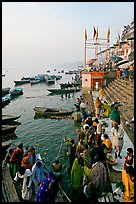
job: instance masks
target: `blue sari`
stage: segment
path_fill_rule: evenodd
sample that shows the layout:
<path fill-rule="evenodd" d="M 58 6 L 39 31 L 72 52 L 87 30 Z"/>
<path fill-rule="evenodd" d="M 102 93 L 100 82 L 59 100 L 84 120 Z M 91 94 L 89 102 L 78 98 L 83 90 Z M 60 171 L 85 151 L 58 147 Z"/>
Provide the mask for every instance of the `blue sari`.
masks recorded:
<path fill-rule="evenodd" d="M 49 172 L 45 178 L 43 179 L 38 191 L 38 194 L 36 196 L 36 202 L 41 202 L 50 203 L 55 202 L 55 196 L 57 195 L 58 189 L 58 185 L 57 180 L 55 176 L 52 172 Z"/>

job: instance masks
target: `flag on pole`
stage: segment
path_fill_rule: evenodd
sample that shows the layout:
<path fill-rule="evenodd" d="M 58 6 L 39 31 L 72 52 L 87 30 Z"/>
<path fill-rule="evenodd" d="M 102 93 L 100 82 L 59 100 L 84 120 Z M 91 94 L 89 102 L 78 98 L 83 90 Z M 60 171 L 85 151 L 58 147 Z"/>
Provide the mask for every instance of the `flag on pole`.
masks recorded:
<path fill-rule="evenodd" d="M 94 27 L 94 32 L 93 39 L 94 39 L 96 35 L 96 30 L 94 26 L 93 29 Z"/>
<path fill-rule="evenodd" d="M 87 32 L 85 28 L 85 42 L 87 39 Z"/>
<path fill-rule="evenodd" d="M 109 43 L 110 35 L 110 28 L 108 28 L 107 39 Z"/>
<path fill-rule="evenodd" d="M 95 38 L 97 41 L 98 37 L 98 27 L 97 25 L 96 34 L 96 38 Z"/>
<path fill-rule="evenodd" d="M 120 34 L 118 32 L 118 39 L 120 42 Z"/>
<path fill-rule="evenodd" d="M 120 34 L 118 32 L 118 37 L 119 49 L 120 47 Z"/>

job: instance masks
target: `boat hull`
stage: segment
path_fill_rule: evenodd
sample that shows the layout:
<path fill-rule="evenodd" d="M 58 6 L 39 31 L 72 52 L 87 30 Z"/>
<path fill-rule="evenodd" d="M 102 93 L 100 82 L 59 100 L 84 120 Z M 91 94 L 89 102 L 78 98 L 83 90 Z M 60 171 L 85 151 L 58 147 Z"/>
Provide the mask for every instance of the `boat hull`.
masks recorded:
<path fill-rule="evenodd" d="M 42 82 L 39 80 L 31 80 L 30 83 L 31 85 L 36 84 Z"/>
<path fill-rule="evenodd" d="M 47 108 L 47 109 L 43 107 L 36 107 L 34 108 L 35 114 L 46 117 L 57 116 L 66 116 L 71 115 L 73 111 L 66 110 L 60 109 Z"/>
<path fill-rule="evenodd" d="M 50 92 L 52 93 L 50 94 L 64 94 L 71 93 L 78 92 L 81 90 L 79 89 L 46 89 Z"/>
<path fill-rule="evenodd" d="M 55 80 L 48 80 L 46 81 L 48 85 L 55 84 Z"/>
<path fill-rule="evenodd" d="M 2 96 L 6 96 L 4 95 L 9 94 L 10 88 L 11 87 L 6 87 L 8 88 L 3 88 L 2 91 Z"/>
<path fill-rule="evenodd" d="M 14 125 L 2 125 L 2 135 L 11 134 L 9 133 L 14 133 L 17 127 L 17 125 L 12 126 Z"/>
<path fill-rule="evenodd" d="M 18 116 L 10 115 L 2 115 L 2 124 L 7 124 L 13 122 L 13 121 L 18 119 L 19 118 L 20 118 L 19 114 Z"/>
<path fill-rule="evenodd" d="M 9 94 L 10 92 L 10 96 L 15 96 L 24 94 L 23 93 L 23 89 L 21 88 L 17 88 L 10 90 Z"/>
<path fill-rule="evenodd" d="M 14 81 L 15 85 L 24 85 L 22 84 L 30 83 L 30 80 L 29 79 L 27 80 Z"/>
<path fill-rule="evenodd" d="M 9 98 L 11 97 L 6 96 L 2 97 L 2 108 L 3 108 L 10 103 L 11 99 Z"/>

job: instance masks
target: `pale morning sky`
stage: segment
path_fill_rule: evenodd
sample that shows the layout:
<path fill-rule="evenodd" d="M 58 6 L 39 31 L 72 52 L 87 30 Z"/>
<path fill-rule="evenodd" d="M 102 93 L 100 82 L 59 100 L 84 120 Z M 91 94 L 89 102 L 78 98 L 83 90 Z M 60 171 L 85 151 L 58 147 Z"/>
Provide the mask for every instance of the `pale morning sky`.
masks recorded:
<path fill-rule="evenodd" d="M 116 41 L 117 35 L 122 33 L 124 26 L 129 24 L 134 17 L 134 2 L 3 2 L 2 5 L 2 64 L 3 68 L 8 68 L 12 67 L 19 68 L 27 67 L 31 68 L 47 66 L 49 67 L 54 64 L 58 64 L 70 62 L 83 61 L 84 59 L 84 31 L 86 28 L 89 39 L 93 37 L 93 26 L 98 26 L 99 37 L 106 38 L 108 27 L 110 27 L 110 45 L 112 46 Z M 87 54 L 90 58 L 94 58 L 94 52 L 90 49 Z"/>

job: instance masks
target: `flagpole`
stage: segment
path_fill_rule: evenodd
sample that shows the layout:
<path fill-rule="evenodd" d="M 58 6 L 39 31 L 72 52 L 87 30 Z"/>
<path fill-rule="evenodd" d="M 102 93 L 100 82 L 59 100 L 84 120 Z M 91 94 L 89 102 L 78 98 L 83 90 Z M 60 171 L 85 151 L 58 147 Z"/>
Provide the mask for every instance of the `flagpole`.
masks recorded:
<path fill-rule="evenodd" d="M 86 69 L 86 45 L 87 35 L 86 28 L 85 30 L 85 35 L 84 39 L 85 37 L 84 50 L 84 69 Z"/>
<path fill-rule="evenodd" d="M 96 68 L 98 68 L 98 27 L 97 25 L 96 38 L 96 60 L 97 58 L 96 63 Z"/>
<path fill-rule="evenodd" d="M 86 29 L 85 31 L 84 44 L 84 69 L 86 69 Z"/>
<path fill-rule="evenodd" d="M 109 36 L 108 49 L 108 56 L 109 54 L 108 59 L 108 65 L 110 70 L 110 38 Z"/>
<path fill-rule="evenodd" d="M 107 39 L 107 64 L 109 68 L 109 42 L 108 44 L 109 39 Z"/>
<path fill-rule="evenodd" d="M 107 39 L 107 60 L 108 68 L 110 68 L 110 28 L 108 28 Z"/>

